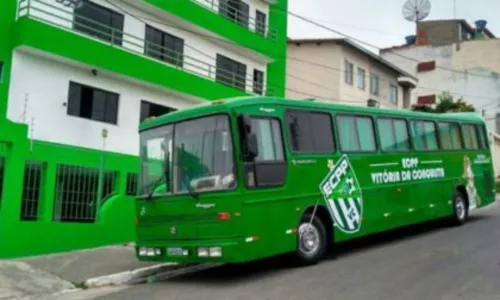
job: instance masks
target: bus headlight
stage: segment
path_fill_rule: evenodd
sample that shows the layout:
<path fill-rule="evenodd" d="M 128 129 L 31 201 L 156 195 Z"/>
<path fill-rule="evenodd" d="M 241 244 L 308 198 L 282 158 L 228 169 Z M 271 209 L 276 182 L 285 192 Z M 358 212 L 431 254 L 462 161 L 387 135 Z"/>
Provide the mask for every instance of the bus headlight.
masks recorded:
<path fill-rule="evenodd" d="M 209 255 L 209 248 L 204 247 L 202 248 L 198 248 L 198 256 L 201 257 L 208 257 Z"/>
<path fill-rule="evenodd" d="M 222 255 L 222 248 L 220 247 L 210 247 L 209 252 L 209 256 L 212 257 L 221 257 Z"/>

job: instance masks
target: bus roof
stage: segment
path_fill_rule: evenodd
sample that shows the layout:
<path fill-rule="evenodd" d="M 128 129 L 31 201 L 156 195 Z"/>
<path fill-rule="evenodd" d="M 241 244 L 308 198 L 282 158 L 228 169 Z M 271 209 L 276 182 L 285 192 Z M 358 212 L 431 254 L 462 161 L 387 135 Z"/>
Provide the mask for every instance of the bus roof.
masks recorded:
<path fill-rule="evenodd" d="M 376 115 L 383 115 L 398 116 L 408 118 L 414 117 L 417 118 L 427 118 L 435 120 L 448 120 L 478 122 L 484 122 L 482 116 L 475 112 L 463 112 L 439 114 L 387 108 L 377 108 L 352 105 L 318 102 L 307 100 L 300 100 L 272 97 L 247 96 L 249 97 L 243 97 L 229 98 L 220 100 L 208 101 L 204 103 L 144 121 L 139 126 L 140 131 L 145 130 L 162 125 L 166 123 L 174 122 L 189 118 L 193 118 L 220 112 L 226 112 L 234 108 L 250 106 L 255 106 L 278 105 L 292 108 L 319 109 L 343 112 L 362 113 Z"/>

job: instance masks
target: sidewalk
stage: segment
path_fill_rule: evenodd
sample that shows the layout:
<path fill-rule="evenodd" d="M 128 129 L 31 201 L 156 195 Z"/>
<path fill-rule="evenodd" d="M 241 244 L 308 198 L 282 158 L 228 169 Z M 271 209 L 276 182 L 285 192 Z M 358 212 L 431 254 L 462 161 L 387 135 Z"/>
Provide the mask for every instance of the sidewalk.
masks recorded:
<path fill-rule="evenodd" d="M 94 280 L 95 286 L 122 283 L 138 275 L 146 276 L 159 270 L 165 270 L 168 266 L 152 263 L 137 262 L 133 246 L 112 246 L 107 247 L 58 254 L 41 256 L 16 260 L 0 260 L 0 299 L 41 299 L 45 297 L 51 298 L 51 295 L 58 294 L 65 291 L 81 288 L 85 288 L 88 279 L 114 274 L 111 278 L 107 277 Z M 147 268 L 139 272 L 134 270 Z"/>
<path fill-rule="evenodd" d="M 21 260 L 35 268 L 40 269 L 74 283 L 81 283 L 90 278 L 132 270 L 156 265 L 158 263 L 151 263 L 139 262 L 136 257 L 134 248 L 131 246 L 123 246 L 119 245 L 73 252 L 29 258 Z"/>

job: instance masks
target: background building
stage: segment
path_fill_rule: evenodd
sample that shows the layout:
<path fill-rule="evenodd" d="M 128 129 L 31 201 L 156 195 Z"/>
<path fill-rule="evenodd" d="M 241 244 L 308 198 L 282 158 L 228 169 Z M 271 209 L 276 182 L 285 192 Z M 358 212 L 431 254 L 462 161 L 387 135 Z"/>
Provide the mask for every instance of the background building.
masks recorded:
<path fill-rule="evenodd" d="M 436 102 L 439 95 L 444 91 L 449 91 L 456 99 L 461 97 L 476 108 L 478 112 L 483 113 L 487 121 L 489 130 L 500 133 L 500 116 L 497 117 L 498 107 L 500 103 L 500 41 L 487 29 L 485 21 L 477 21 L 475 29 L 464 20 L 443 20 L 441 21 L 422 21 L 419 25 L 419 32 L 417 36 L 408 36 L 406 44 L 381 50 L 380 56 L 417 77 L 419 81 L 418 85 L 412 92 L 412 104 L 432 104 Z"/>
<path fill-rule="evenodd" d="M 412 105 L 432 105 L 437 102 L 440 94 L 447 90 L 455 99 L 462 98 L 468 103 L 473 105 L 478 113 L 483 114 L 489 130 L 494 152 L 495 173 L 500 175 L 500 47 L 500 41 L 487 27 L 487 22 L 483 20 L 476 21 L 474 28 L 465 20 L 459 19 L 457 20 L 437 20 L 423 21 L 419 23 L 417 35 L 409 35 L 405 44 L 381 50 L 379 55 L 418 78 L 418 85 L 412 92 L 411 99 Z"/>
<path fill-rule="evenodd" d="M 64 1 L 60 0 L 4 0 L 0 6 L 0 126 L 0 257 L 10 257 L 75 249 L 134 240 L 134 200 L 138 162 L 138 124 L 144 119 L 212 100 L 249 94 L 284 96 L 287 17 L 287 1 L 241 0 L 208 1 L 200 0 L 145 1 L 123 0 Z M 102 193 L 102 206 L 96 210 L 96 200 L 101 198 Z M 84 4 L 76 8 L 71 5 L 79 2 Z"/>
<path fill-rule="evenodd" d="M 375 54 L 361 47 L 347 39 L 336 39 L 299 39 L 295 40 L 289 39 L 288 44 L 287 73 L 287 97 L 296 98 L 316 98 L 320 101 L 327 101 L 366 106 L 370 99 L 381 107 L 398 108 L 405 108 L 410 106 L 410 90 L 416 86 L 416 78 Z"/>

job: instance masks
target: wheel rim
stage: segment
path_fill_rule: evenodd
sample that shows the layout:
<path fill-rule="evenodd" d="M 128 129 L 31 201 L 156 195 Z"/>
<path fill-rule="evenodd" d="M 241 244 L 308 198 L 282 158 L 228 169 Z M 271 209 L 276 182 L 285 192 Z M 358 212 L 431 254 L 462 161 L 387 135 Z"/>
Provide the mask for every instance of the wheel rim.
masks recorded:
<path fill-rule="evenodd" d="M 299 247 L 300 251 L 309 255 L 314 253 L 318 251 L 320 244 L 320 235 L 318 230 L 313 224 L 305 223 L 300 225 L 299 230 Z"/>
<path fill-rule="evenodd" d="M 465 204 L 462 198 L 461 197 L 457 197 L 456 203 L 455 206 L 457 217 L 461 220 L 463 220 L 465 217 Z"/>

